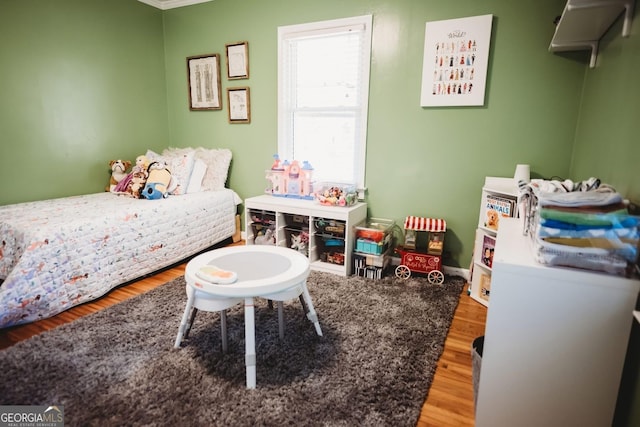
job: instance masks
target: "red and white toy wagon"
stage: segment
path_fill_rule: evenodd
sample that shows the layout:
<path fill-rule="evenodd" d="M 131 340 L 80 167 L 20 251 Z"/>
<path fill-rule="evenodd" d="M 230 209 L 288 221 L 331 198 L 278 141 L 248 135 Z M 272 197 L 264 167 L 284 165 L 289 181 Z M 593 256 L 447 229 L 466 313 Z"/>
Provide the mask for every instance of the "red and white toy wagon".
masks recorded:
<path fill-rule="evenodd" d="M 395 269 L 395 273 L 398 278 L 406 279 L 410 277 L 412 272 L 426 274 L 429 283 L 436 284 L 442 284 L 444 281 L 444 275 L 441 270 L 442 268 L 442 255 L 444 239 L 444 235 L 446 231 L 446 221 L 442 219 L 426 218 L 422 217 L 408 216 L 405 220 L 404 228 L 405 232 L 405 238 L 404 245 L 396 247 L 396 251 L 401 257 L 400 265 Z M 417 233 L 428 233 L 426 248 L 416 249 Z"/>

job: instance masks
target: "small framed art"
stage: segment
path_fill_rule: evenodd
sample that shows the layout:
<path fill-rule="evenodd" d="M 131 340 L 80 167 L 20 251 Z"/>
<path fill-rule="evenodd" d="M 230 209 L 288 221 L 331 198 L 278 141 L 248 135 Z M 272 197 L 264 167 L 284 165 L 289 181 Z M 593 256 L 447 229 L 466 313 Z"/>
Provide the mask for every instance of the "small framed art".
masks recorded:
<path fill-rule="evenodd" d="M 251 118 L 250 107 L 250 92 L 249 87 L 236 87 L 227 89 L 229 123 L 250 123 Z"/>
<path fill-rule="evenodd" d="M 189 94 L 189 106 L 190 110 L 218 110 L 222 109 L 220 73 L 220 54 L 206 54 L 208 55 L 192 56 L 187 58 L 187 63 Z"/>
<path fill-rule="evenodd" d="M 247 41 L 227 44 L 226 43 L 227 66 L 227 73 L 228 79 L 245 79 L 249 78 L 249 66 L 248 43 Z"/>

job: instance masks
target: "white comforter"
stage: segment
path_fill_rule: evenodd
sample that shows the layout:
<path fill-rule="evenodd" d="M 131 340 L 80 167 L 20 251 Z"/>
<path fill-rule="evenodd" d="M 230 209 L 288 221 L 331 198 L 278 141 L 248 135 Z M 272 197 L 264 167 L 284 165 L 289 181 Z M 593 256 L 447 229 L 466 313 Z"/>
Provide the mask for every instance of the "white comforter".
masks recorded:
<path fill-rule="evenodd" d="M 235 216 L 240 199 L 234 191 L 226 189 L 175 196 L 160 200 L 135 199 L 108 193 L 101 193 L 4 206 L 0 206 L 0 316 L 0 328 L 47 318 L 78 304 L 95 299 L 117 286 L 175 263 L 233 235 L 235 231 Z"/>

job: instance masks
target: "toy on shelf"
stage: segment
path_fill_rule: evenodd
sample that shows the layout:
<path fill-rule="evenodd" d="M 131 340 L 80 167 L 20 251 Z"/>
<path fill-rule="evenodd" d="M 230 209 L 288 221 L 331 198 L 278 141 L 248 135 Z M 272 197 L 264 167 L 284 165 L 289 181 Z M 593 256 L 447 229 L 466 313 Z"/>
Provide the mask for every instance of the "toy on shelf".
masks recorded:
<path fill-rule="evenodd" d="M 264 192 L 275 196 L 296 198 L 312 200 L 313 187 L 312 180 L 313 168 L 308 161 L 303 161 L 301 165 L 298 160 L 288 161 L 281 161 L 276 153 L 271 169 L 266 171 L 266 178 L 269 182 L 269 186 Z"/>
<path fill-rule="evenodd" d="M 396 251 L 401 257 L 400 265 L 396 268 L 395 273 L 398 278 L 406 279 L 410 277 L 412 272 L 427 274 L 428 282 L 442 284 L 444 281 L 444 275 L 441 270 L 442 268 L 442 256 L 444 239 L 444 235 L 446 231 L 446 220 L 440 219 L 406 216 L 404 227 L 405 231 L 405 236 L 404 245 L 397 247 Z M 427 232 L 427 239 L 426 248 L 422 249 L 417 248 L 418 233 Z"/>
<path fill-rule="evenodd" d="M 357 202 L 358 196 L 355 185 L 351 184 L 321 183 L 316 186 L 317 188 L 314 194 L 315 198 L 321 205 L 330 206 L 351 206 Z"/>
<path fill-rule="evenodd" d="M 291 237 L 291 243 L 290 248 L 295 250 L 306 255 L 308 254 L 309 235 L 308 232 L 301 230 L 297 230 L 296 232 L 292 232 Z"/>

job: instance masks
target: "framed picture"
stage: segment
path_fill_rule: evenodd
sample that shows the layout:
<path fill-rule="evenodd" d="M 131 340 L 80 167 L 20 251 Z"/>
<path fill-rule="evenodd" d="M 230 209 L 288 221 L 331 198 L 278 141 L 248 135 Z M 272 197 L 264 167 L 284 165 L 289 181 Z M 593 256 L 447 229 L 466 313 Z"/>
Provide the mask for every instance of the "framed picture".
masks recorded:
<path fill-rule="evenodd" d="M 233 88 L 228 88 L 227 92 L 229 120 L 230 123 L 250 123 L 251 116 L 250 111 L 250 92 L 249 87 L 237 87 Z"/>
<path fill-rule="evenodd" d="M 226 44 L 227 66 L 227 73 L 228 79 L 245 79 L 249 78 L 249 66 L 248 45 L 248 41 Z"/>
<path fill-rule="evenodd" d="M 438 106 L 484 106 L 487 67 L 490 48 L 491 29 L 493 15 L 478 16 L 440 21 L 427 22 L 425 28 L 425 38 L 421 95 L 421 106 L 425 107 Z"/>
<path fill-rule="evenodd" d="M 187 63 L 189 94 L 189 106 L 190 110 L 218 110 L 222 109 L 220 73 L 220 54 L 210 54 L 206 55 L 187 57 Z"/>

